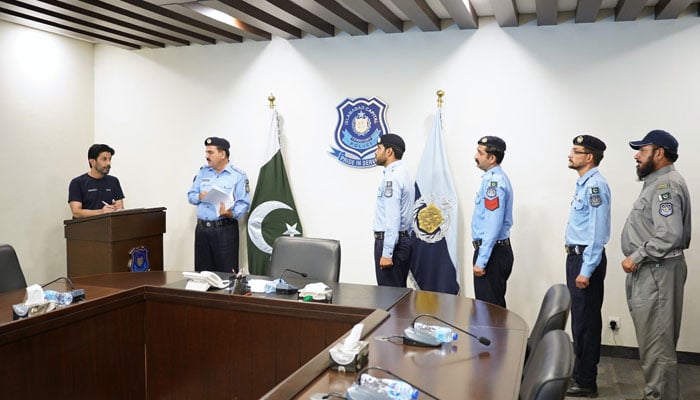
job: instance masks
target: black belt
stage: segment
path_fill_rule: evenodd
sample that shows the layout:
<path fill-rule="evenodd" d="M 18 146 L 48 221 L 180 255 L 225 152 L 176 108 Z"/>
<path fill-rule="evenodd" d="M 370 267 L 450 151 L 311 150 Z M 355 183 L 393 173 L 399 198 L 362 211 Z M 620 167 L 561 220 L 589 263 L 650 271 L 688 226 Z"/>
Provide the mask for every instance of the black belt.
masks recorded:
<path fill-rule="evenodd" d="M 585 245 L 565 245 L 565 250 L 568 256 L 569 255 L 579 255 L 583 254 L 584 249 L 588 246 Z"/>
<path fill-rule="evenodd" d="M 374 234 L 374 238 L 377 240 L 383 240 L 385 232 L 376 232 L 375 230 Z M 399 237 L 409 237 L 408 231 L 399 231 Z"/>
<path fill-rule="evenodd" d="M 200 227 L 205 228 L 220 227 L 233 224 L 236 223 L 236 219 L 232 219 L 224 218 L 226 219 L 212 220 L 210 221 L 198 219 L 197 223 Z"/>
<path fill-rule="evenodd" d="M 496 241 L 496 245 L 501 246 L 509 246 L 511 243 L 509 237 L 505 239 Z M 480 247 L 483 241 L 480 238 L 479 240 L 475 240 L 472 242 L 474 249 L 476 249 Z"/>

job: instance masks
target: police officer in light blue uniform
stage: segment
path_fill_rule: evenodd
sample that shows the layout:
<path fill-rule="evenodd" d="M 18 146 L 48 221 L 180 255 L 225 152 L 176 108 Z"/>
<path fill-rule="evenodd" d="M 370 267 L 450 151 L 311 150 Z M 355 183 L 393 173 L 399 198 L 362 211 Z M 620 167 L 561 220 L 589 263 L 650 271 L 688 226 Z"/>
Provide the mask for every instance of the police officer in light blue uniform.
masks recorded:
<path fill-rule="evenodd" d="M 509 237 L 513 221 L 512 215 L 513 193 L 510 181 L 500 165 L 503 159 L 507 144 L 500 138 L 495 136 L 483 136 L 477 143 L 477 152 L 474 157 L 477 167 L 484 171 L 479 189 L 476 196 L 471 228 L 474 248 L 473 267 L 475 298 L 506 308 L 505 296 L 508 279 L 512 271 L 514 258 Z"/>
<path fill-rule="evenodd" d="M 380 136 L 375 154 L 377 165 L 384 166 L 382 181 L 378 189 L 373 228 L 375 241 L 374 248 L 375 268 L 377 284 L 385 286 L 405 287 L 409 269 L 411 252 L 410 243 L 410 232 L 414 198 L 414 182 L 402 160 L 405 149 L 405 144 L 402 138 L 394 133 Z"/>
<path fill-rule="evenodd" d="M 588 396 L 593 397 L 597 395 L 597 367 L 600 357 L 602 322 L 601 310 L 602 306 L 607 262 L 604 246 L 610 238 L 611 194 L 607 181 L 597 169 L 607 145 L 598 138 L 588 135 L 579 135 L 573 139 L 573 146 L 568 156 L 568 167 L 577 171 L 579 176 L 571 206 L 565 237 L 567 285 L 571 296 L 571 322 L 575 361 L 571 386 L 567 392 L 567 396 L 578 397 Z"/>
<path fill-rule="evenodd" d="M 215 137 L 210 137 L 205 140 L 207 165 L 200 168 L 187 195 L 189 203 L 197 206 L 197 224 L 195 232 L 195 271 L 203 271 L 238 272 L 239 234 L 238 221 L 248 210 L 250 206 L 249 189 L 249 182 L 246 174 L 241 170 L 233 166 L 229 161 L 230 151 L 230 144 L 226 139 Z M 214 204 L 203 201 L 208 193 L 215 188 L 232 197 L 230 201 L 221 202 Z"/>

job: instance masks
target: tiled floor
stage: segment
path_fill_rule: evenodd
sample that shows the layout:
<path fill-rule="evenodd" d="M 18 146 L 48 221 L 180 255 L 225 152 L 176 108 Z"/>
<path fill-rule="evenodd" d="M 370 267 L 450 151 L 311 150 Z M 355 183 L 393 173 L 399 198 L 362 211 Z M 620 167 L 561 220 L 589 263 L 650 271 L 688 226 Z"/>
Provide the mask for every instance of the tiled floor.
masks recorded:
<path fill-rule="evenodd" d="M 609 400 L 641 399 L 643 395 L 644 383 L 644 379 L 639 360 L 608 357 L 601 357 L 601 362 L 599 363 L 598 384 L 598 399 Z M 681 399 L 686 400 L 693 400 L 700 399 L 700 365 L 679 364 L 679 369 L 681 392 Z M 566 399 L 573 399 L 570 396 Z"/>

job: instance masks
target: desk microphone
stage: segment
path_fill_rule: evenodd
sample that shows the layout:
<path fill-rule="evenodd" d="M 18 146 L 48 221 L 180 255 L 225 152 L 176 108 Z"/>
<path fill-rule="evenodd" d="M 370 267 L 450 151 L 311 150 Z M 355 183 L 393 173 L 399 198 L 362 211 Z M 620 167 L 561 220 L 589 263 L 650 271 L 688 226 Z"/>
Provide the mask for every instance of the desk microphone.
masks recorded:
<path fill-rule="evenodd" d="M 441 346 L 442 342 L 433 336 L 425 333 L 418 332 L 414 330 L 415 322 L 421 317 L 429 317 L 439 321 L 451 327 L 472 337 L 482 344 L 488 347 L 491 343 L 491 340 L 482 336 L 478 337 L 471 333 L 450 323 L 430 314 L 421 314 L 416 316 L 412 322 L 410 327 L 405 329 L 403 339 L 405 344 L 416 346 L 431 347 L 436 347 Z"/>
<path fill-rule="evenodd" d="M 276 293 L 287 294 L 293 294 L 298 292 L 299 288 L 293 285 L 291 285 L 284 281 L 283 277 L 286 272 L 291 272 L 299 275 L 305 278 L 305 277 L 309 276 L 305 273 L 301 272 L 286 268 L 285 268 L 280 275 L 280 278 L 277 280 L 276 289 L 275 288 Z"/>

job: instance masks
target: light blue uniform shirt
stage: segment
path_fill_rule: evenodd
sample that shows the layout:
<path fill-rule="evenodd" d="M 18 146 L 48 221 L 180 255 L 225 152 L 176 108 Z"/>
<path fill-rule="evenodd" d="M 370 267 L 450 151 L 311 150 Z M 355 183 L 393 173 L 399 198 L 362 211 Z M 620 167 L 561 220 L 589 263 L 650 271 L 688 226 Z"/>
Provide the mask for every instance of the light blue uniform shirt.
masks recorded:
<path fill-rule="evenodd" d="M 211 204 L 199 201 L 199 193 L 206 191 L 210 191 L 212 187 L 216 186 L 226 192 L 233 192 L 234 203 L 231 209 L 234 218 L 238 220 L 247 212 L 250 206 L 249 192 L 247 175 L 243 171 L 236 168 L 229 162 L 223 170 L 218 174 L 214 168 L 212 168 L 207 165 L 201 167 L 195 178 L 191 187 L 187 194 L 189 203 L 197 206 L 197 218 L 208 221 L 222 219 L 218 214 L 219 205 L 215 206 Z"/>
<path fill-rule="evenodd" d="M 576 189 L 571 205 L 570 214 L 565 235 L 565 245 L 587 245 L 583 253 L 583 260 L 580 274 L 589 278 L 600 263 L 605 244 L 609 241 L 611 227 L 610 223 L 611 217 L 611 193 L 607 181 L 599 172 L 598 168 L 593 168 L 577 180 Z"/>
<path fill-rule="evenodd" d="M 496 241 L 509 238 L 511 228 L 513 224 L 512 211 L 513 193 L 510 181 L 499 165 L 490 169 L 483 174 L 481 184 L 475 199 L 475 205 L 472 220 L 472 240 L 481 240 L 478 256 L 475 264 L 482 268 L 486 267 Z"/>
<path fill-rule="evenodd" d="M 397 160 L 384 168 L 383 177 L 378 189 L 373 228 L 375 232 L 384 232 L 384 238 L 382 256 L 390 259 L 393 255 L 394 248 L 398 240 L 400 231 L 410 231 L 412 218 L 414 200 L 414 182 L 402 160 Z"/>

